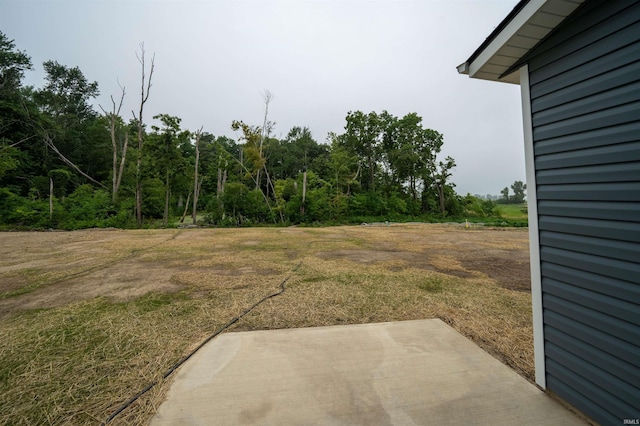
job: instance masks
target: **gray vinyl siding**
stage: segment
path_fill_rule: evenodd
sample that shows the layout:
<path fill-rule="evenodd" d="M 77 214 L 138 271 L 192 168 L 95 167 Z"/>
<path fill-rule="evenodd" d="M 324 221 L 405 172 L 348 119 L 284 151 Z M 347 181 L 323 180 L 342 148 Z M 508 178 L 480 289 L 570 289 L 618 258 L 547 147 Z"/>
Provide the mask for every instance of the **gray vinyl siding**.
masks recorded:
<path fill-rule="evenodd" d="M 546 376 L 546 387 L 601 424 L 622 424 L 624 419 L 640 419 L 640 1 L 590 0 L 583 5 L 528 55 L 540 248 Z"/>

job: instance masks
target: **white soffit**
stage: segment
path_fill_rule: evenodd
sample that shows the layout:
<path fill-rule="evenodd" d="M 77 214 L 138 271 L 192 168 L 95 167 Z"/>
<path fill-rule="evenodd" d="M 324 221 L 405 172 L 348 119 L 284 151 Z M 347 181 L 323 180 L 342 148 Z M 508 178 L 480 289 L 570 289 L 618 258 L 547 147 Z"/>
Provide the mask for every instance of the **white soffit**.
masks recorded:
<path fill-rule="evenodd" d="M 493 39 L 471 62 L 466 62 L 458 67 L 459 72 L 474 78 L 519 84 L 520 76 L 518 69 L 503 78 L 499 77 L 525 55 L 586 0 L 531 0 L 520 11 Z"/>

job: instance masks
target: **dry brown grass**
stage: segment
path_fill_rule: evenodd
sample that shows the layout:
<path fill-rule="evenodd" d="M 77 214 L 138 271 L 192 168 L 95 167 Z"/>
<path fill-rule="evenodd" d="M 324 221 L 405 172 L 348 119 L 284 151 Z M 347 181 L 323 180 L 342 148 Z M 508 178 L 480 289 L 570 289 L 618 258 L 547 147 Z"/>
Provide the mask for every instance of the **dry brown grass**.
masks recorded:
<path fill-rule="evenodd" d="M 506 289 L 513 283 L 491 278 L 493 262 L 482 269 L 482 259 L 505 259 L 505 264 L 523 261 L 527 255 L 527 233 L 520 230 L 469 230 L 443 225 L 406 225 L 389 227 L 283 228 L 250 229 L 127 231 L 90 231 L 48 234 L 15 234 L 8 240 L 14 247 L 1 249 L 15 254 L 26 247 L 26 259 L 14 256 L 0 264 L 0 279 L 19 276 L 0 304 L 0 391 L 0 424 L 93 424 L 100 422 L 146 385 L 162 379 L 162 374 L 214 331 L 264 296 L 277 290 L 281 281 L 289 276 L 286 293 L 263 303 L 229 331 L 319 326 L 430 318 L 439 317 L 529 379 L 533 377 L 533 350 L 529 292 Z M 169 383 L 161 383 L 114 419 L 113 424 L 145 424 L 163 399 Z M 74 275 L 65 281 L 61 266 L 69 259 L 83 264 L 65 271 Z M 105 285 L 111 281 L 126 282 L 131 276 L 133 289 Z M 44 245 L 57 254 L 51 257 Z"/>

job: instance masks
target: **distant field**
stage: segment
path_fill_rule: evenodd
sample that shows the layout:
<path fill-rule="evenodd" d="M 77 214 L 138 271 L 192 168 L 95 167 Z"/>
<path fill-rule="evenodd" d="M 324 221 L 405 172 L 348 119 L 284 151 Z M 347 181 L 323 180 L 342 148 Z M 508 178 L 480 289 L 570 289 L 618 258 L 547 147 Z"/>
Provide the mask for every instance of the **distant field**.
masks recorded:
<path fill-rule="evenodd" d="M 233 326 L 229 331 L 319 326 L 433 318 L 440 318 L 527 378 L 533 378 L 533 346 L 527 230 L 520 229 L 498 229 L 444 225 L 407 224 L 390 226 L 153 230 L 87 230 L 71 232 L 0 233 L 0 405 L 0 424 L 98 424 L 149 383 L 158 380 L 163 382 L 114 419 L 113 424 L 145 424 L 161 401 L 169 383 L 161 375 L 204 339 L 255 302 L 279 289 L 280 283 L 287 277 L 286 292 L 265 302 Z"/>
<path fill-rule="evenodd" d="M 528 216 L 527 209 L 527 203 L 523 204 L 498 204 L 498 209 L 500 214 L 502 218 L 509 220 L 527 220 Z"/>

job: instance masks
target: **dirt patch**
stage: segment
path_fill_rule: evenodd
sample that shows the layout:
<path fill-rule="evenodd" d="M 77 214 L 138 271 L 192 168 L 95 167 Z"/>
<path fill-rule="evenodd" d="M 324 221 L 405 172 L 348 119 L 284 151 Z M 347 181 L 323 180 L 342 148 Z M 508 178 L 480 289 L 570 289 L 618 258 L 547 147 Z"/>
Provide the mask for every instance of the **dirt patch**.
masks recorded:
<path fill-rule="evenodd" d="M 6 233 L 2 235 L 4 245 L 0 251 L 0 320 L 26 310 L 58 307 L 82 300 L 105 297 L 117 302 L 132 300 L 150 293 L 175 293 L 185 287 L 175 279 L 176 274 L 192 269 L 210 271 L 216 274 L 238 276 L 250 274 L 270 275 L 273 270 L 247 265 L 231 266 L 223 263 L 214 268 L 209 267 L 199 268 L 188 261 L 166 261 L 163 257 L 160 245 L 168 247 L 178 234 L 173 231 L 148 232 L 144 231 L 98 230 L 85 230 L 73 232 L 42 232 Z M 147 259 L 151 253 L 160 259 Z M 215 247 L 210 251 L 215 254 Z"/>
<path fill-rule="evenodd" d="M 497 257 L 488 256 L 463 260 L 463 264 L 467 269 L 481 272 L 497 282 L 501 286 L 508 289 L 525 292 L 530 292 L 531 288 L 530 271 L 530 263 L 528 259 L 526 260 L 514 258 L 520 256 L 511 256 Z"/>
<path fill-rule="evenodd" d="M 322 259 L 328 260 L 341 259 L 347 259 L 354 262 L 364 264 L 394 260 L 405 260 L 409 262 L 417 260 L 415 256 L 410 253 L 398 251 L 382 250 L 352 249 L 350 250 L 345 250 L 323 251 L 316 253 L 316 256 Z"/>
<path fill-rule="evenodd" d="M 341 249 L 317 252 L 316 256 L 325 260 L 344 260 L 361 264 L 372 264 L 386 262 L 391 262 L 387 269 L 394 272 L 399 272 L 408 268 L 413 268 L 433 271 L 461 278 L 467 278 L 487 276 L 502 287 L 512 290 L 530 292 L 530 274 L 527 235 L 521 232 L 506 232 L 499 230 L 490 230 L 490 232 L 466 231 L 459 232 L 454 235 L 450 232 L 434 233 L 429 240 L 417 237 L 408 232 L 402 232 L 397 241 L 380 241 L 375 248 L 361 249 Z M 407 246 L 406 241 L 410 241 L 412 250 L 403 250 L 398 247 Z M 418 247 L 422 251 L 414 251 Z"/>
<path fill-rule="evenodd" d="M 173 282 L 172 277 L 178 270 L 171 271 L 161 265 L 140 265 L 134 260 L 129 260 L 67 279 L 61 279 L 20 296 L 7 298 L 0 301 L 0 319 L 19 311 L 48 308 L 63 306 L 76 301 L 95 298 L 101 296 L 107 297 L 115 301 L 124 301 L 131 300 L 151 292 L 174 293 L 183 287 Z"/>

